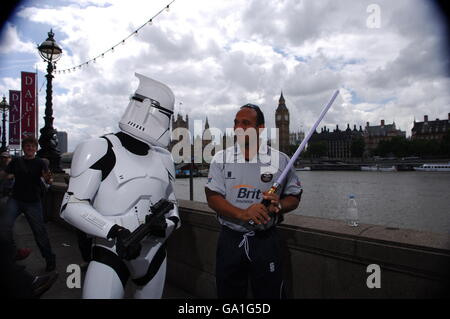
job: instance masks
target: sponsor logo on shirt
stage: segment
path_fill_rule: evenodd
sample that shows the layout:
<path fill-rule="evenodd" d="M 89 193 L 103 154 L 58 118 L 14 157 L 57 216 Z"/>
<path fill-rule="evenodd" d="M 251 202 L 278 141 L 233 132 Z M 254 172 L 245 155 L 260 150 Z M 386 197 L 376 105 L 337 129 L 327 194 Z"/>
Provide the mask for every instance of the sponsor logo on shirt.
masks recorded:
<path fill-rule="evenodd" d="M 273 174 L 269 173 L 270 172 L 266 172 L 261 174 L 261 181 L 265 183 L 267 183 L 271 181 L 272 181 L 273 177 Z"/>
<path fill-rule="evenodd" d="M 273 262 L 272 261 L 269 265 L 269 270 L 270 272 L 274 272 L 275 270 L 275 263 Z"/>
<path fill-rule="evenodd" d="M 262 193 L 259 189 L 254 186 L 242 184 L 240 185 L 233 186 L 233 188 L 238 189 L 237 196 L 237 202 L 253 203 L 255 199 L 259 200 L 262 199 Z"/>
<path fill-rule="evenodd" d="M 227 171 L 227 173 L 225 179 L 234 179 L 236 178 L 232 176 L 232 171 Z"/>

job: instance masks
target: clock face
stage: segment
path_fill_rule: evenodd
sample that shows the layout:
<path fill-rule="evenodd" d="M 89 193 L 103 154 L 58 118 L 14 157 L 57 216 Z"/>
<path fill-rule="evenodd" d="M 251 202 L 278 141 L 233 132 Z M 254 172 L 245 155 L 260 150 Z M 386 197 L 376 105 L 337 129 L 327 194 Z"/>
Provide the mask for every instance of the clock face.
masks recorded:
<path fill-rule="evenodd" d="M 289 119 L 288 115 L 285 115 L 284 118 L 287 122 Z"/>
<path fill-rule="evenodd" d="M 277 120 L 281 120 L 281 115 L 277 115 Z"/>

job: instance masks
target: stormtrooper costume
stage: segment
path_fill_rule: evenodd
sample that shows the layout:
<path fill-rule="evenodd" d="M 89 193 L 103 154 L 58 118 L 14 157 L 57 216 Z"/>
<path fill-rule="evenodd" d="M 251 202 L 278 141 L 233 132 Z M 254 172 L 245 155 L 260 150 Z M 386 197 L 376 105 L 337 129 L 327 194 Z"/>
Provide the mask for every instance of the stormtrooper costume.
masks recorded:
<path fill-rule="evenodd" d="M 140 83 L 119 123 L 120 132 L 85 141 L 76 148 L 72 161 L 70 182 L 61 207 L 61 217 L 77 228 L 93 237 L 92 258 L 87 271 L 83 288 L 83 298 L 123 298 L 126 283 L 130 277 L 136 286 L 135 298 L 161 298 L 165 281 L 166 265 L 165 241 L 180 224 L 174 191 L 175 172 L 172 156 L 166 148 L 170 139 L 170 120 L 173 113 L 174 95 L 168 86 L 137 73 Z M 174 203 L 174 208 L 158 221 L 151 234 L 139 243 L 125 251 L 120 243 L 141 224 L 145 223 L 146 216 L 152 214 L 150 207 L 161 199 L 166 199 Z"/>

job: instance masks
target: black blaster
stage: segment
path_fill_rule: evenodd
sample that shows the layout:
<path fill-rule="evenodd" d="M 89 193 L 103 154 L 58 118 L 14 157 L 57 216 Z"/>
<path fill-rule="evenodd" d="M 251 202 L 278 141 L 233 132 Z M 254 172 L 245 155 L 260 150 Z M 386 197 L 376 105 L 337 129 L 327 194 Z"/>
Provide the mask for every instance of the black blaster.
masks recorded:
<path fill-rule="evenodd" d="M 151 207 L 152 214 L 146 216 L 146 222 L 137 227 L 122 243 L 125 249 L 132 245 L 135 245 L 141 242 L 146 236 L 151 234 L 151 230 L 156 221 L 173 209 L 174 205 L 173 203 L 165 199 L 160 199 L 156 204 Z"/>

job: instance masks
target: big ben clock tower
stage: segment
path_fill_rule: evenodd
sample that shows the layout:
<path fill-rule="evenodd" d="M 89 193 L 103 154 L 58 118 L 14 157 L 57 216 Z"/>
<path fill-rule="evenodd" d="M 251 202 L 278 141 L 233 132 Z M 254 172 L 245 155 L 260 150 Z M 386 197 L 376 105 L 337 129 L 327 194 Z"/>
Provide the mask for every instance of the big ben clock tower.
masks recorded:
<path fill-rule="evenodd" d="M 280 151 L 287 154 L 289 149 L 289 112 L 285 104 L 285 100 L 281 91 L 281 93 L 278 106 L 276 110 L 275 116 L 275 120 L 276 128 L 278 128 L 279 148 Z"/>

